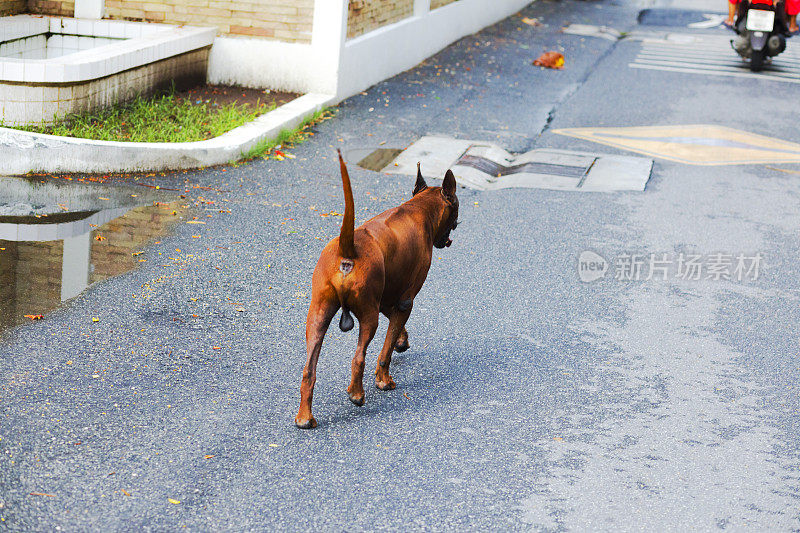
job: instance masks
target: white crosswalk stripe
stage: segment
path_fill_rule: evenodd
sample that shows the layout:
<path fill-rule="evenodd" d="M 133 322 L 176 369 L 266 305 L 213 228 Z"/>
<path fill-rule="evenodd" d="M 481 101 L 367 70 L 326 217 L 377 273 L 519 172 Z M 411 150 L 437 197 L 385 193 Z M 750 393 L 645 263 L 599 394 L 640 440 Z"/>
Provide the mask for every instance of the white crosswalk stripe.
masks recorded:
<path fill-rule="evenodd" d="M 729 35 L 687 35 L 683 40 L 643 40 L 638 56 L 628 67 L 635 68 L 698 74 L 766 79 L 776 81 L 800 83 L 800 45 L 789 40 L 786 50 L 766 64 L 763 71 L 757 73 L 749 71 L 749 64 L 741 59 L 731 46 L 730 41 L 735 37 L 733 33 Z"/>

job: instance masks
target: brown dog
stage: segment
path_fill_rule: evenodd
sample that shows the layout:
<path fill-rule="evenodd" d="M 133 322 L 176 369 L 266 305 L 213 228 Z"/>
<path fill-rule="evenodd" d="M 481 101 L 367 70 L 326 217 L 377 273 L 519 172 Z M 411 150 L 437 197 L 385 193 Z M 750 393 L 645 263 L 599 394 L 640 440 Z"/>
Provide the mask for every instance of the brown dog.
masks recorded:
<path fill-rule="evenodd" d="M 380 390 L 394 390 L 395 384 L 388 371 L 393 350 L 404 351 L 409 347 L 405 324 L 409 317 L 415 297 L 422 287 L 431 263 L 433 247 L 443 248 L 452 244 L 448 234 L 457 226 L 458 204 L 454 174 L 448 169 L 441 187 L 427 187 L 419 168 L 412 199 L 376 216 L 354 230 L 354 202 L 348 173 L 340 152 L 339 157 L 345 200 L 345 209 L 340 236 L 329 242 L 322 252 L 312 276 L 312 298 L 306 322 L 307 359 L 302 378 L 300 408 L 294 422 L 302 429 L 317 427 L 311 409 L 317 362 L 325 334 L 332 319 L 341 306 L 342 310 L 339 328 L 347 332 L 355 325 L 350 312 L 359 320 L 359 340 L 351 368 L 351 382 L 347 390 L 352 402 L 360 406 L 364 404 L 363 374 L 367 347 L 375 335 L 380 312 L 390 319 L 385 342 L 378 358 L 375 383 Z"/>

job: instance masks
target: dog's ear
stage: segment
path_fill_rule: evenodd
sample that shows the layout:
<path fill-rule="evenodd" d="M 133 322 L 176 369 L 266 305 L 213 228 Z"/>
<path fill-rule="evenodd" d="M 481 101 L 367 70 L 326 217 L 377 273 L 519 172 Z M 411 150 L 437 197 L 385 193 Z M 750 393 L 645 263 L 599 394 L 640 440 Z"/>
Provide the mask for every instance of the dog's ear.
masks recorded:
<path fill-rule="evenodd" d="M 442 191 L 445 197 L 449 199 L 454 199 L 456 196 L 456 182 L 455 177 L 451 170 L 448 169 L 443 180 Z"/>
<path fill-rule="evenodd" d="M 420 164 L 418 161 L 418 168 L 417 177 L 414 189 L 412 195 L 416 195 L 427 188 L 427 185 L 421 173 Z"/>

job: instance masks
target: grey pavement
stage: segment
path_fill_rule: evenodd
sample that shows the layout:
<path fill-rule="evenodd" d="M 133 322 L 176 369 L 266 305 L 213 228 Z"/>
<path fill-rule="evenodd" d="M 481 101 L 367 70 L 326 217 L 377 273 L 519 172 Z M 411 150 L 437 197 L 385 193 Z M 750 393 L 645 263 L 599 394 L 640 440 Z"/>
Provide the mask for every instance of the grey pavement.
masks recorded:
<path fill-rule="evenodd" d="M 44 319 L 7 331 L 0 339 L 0 528 L 12 531 L 196 531 L 707 530 L 791 531 L 800 528 L 798 298 L 800 166 L 691 166 L 658 159 L 645 192 L 577 193 L 530 189 L 481 192 L 460 188 L 461 220 L 451 248 L 435 252 L 431 271 L 408 324 L 411 349 L 392 358 L 395 391 L 377 391 L 366 378 L 366 406 L 354 407 L 345 394 L 357 333 L 329 329 L 320 360 L 313 408 L 320 427 L 308 432 L 295 429 L 311 273 L 324 242 L 338 234 L 339 217 L 319 214 L 344 210 L 334 151 L 407 146 L 425 134 L 490 140 L 513 152 L 551 148 L 631 155 L 624 151 L 553 133 L 553 128 L 711 123 L 798 142 L 795 84 L 630 69 L 640 43 L 562 34 L 567 23 L 602 24 L 625 32 L 636 29 L 637 6 L 612 2 L 561 1 L 533 3 L 520 14 L 541 19 L 545 27 L 527 26 L 518 15 L 461 40 L 419 66 L 340 104 L 337 117 L 320 125 L 312 139 L 292 150 L 296 158 L 141 179 L 164 186 L 187 183 L 228 191 L 204 195 L 231 206 L 230 215 L 209 210 L 205 226 L 180 224 L 172 235 L 146 248 L 141 268 L 93 287 Z M 591 284 L 578 281 L 578 255 L 591 249 L 609 260 L 626 254 L 763 253 L 764 267 L 756 280 L 616 280 L 611 274 Z M 410 197 L 414 179 L 351 167 L 357 223 Z M 541 70 L 529 63 L 544 50 L 560 48 L 567 58 L 564 71 Z M 386 321 L 368 353 L 367 368 L 374 364 Z"/>

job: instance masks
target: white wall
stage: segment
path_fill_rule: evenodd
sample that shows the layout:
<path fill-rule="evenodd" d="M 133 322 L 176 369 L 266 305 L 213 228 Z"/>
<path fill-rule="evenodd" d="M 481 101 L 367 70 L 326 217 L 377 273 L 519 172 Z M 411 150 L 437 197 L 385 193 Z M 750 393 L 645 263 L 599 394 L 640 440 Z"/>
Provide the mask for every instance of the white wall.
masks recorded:
<path fill-rule="evenodd" d="M 105 0 L 75 0 L 74 11 L 74 18 L 98 19 L 102 19 L 105 11 Z"/>
<path fill-rule="evenodd" d="M 304 93 L 336 94 L 340 59 L 346 33 L 347 13 L 347 0 L 315 0 L 311 44 L 286 43 L 275 41 L 238 37 L 218 37 L 212 46 L 209 62 L 208 78 L 210 83 L 233 84 L 259 88 L 267 88 Z"/>
<path fill-rule="evenodd" d="M 305 44 L 285 43 L 260 39 L 233 37 L 216 37 L 209 56 L 208 79 L 209 83 L 238 85 L 257 88 L 267 88 L 301 93 L 318 92 L 320 88 L 326 88 L 322 92 L 332 93 L 331 74 L 324 71 L 319 71 L 311 45 Z"/>
<path fill-rule="evenodd" d="M 313 92 L 335 95 L 337 102 L 414 66 L 464 36 L 474 33 L 511 15 L 529 4 L 531 0 L 461 0 L 428 12 L 429 0 L 415 0 L 414 16 L 346 41 L 347 0 L 316 0 L 311 44 L 295 44 L 246 38 L 228 37 L 217 38 L 212 48 L 209 66 L 209 81 L 300 92 Z"/>

